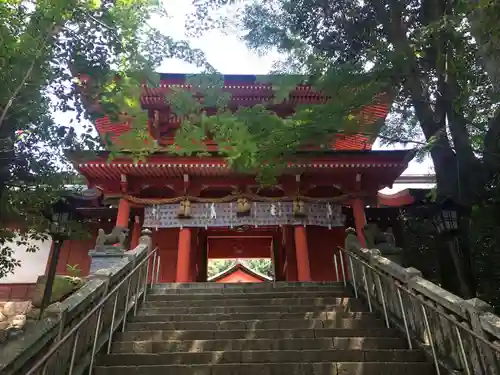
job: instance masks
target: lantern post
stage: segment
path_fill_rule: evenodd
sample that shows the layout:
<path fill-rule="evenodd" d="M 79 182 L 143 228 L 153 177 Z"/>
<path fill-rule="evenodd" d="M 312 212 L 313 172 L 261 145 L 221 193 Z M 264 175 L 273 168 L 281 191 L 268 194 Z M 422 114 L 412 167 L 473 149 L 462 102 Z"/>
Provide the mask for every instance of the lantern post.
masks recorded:
<path fill-rule="evenodd" d="M 43 297 L 41 302 L 39 320 L 43 315 L 44 311 L 50 303 L 52 295 L 52 291 L 61 249 L 64 242 L 71 234 L 71 221 L 74 216 L 74 209 L 65 199 L 61 198 L 49 207 L 49 209 L 44 212 L 44 216 L 49 220 L 49 224 L 48 231 L 53 241 L 53 248 L 46 280 Z"/>

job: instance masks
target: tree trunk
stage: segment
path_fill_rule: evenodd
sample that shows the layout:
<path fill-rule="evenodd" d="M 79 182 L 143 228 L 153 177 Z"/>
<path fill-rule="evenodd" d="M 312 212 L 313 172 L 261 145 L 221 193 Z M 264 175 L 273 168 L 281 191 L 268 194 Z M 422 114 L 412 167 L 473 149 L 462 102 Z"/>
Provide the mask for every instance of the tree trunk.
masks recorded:
<path fill-rule="evenodd" d="M 7 203 L 5 200 L 5 193 L 7 185 L 11 178 L 10 173 L 10 168 L 14 160 L 15 155 L 14 152 L 14 145 L 12 136 L 5 136 L 0 130 L 0 224 L 5 217 L 5 210 Z"/>
<path fill-rule="evenodd" d="M 464 128 L 458 117 L 450 119 L 450 106 L 454 99 L 449 91 L 448 76 L 450 72 L 443 59 L 436 59 L 434 63 L 441 95 L 437 98 L 435 108 L 430 105 L 430 94 L 423 83 L 427 79 L 415 57 L 413 48 L 407 37 L 408 29 L 404 19 L 404 5 L 396 0 L 387 1 L 377 0 L 373 2 L 375 11 L 382 22 L 387 35 L 397 51 L 405 56 L 407 60 L 401 71 L 405 87 L 410 97 L 422 130 L 427 141 L 434 141 L 430 151 L 436 175 L 438 202 L 446 198 L 450 198 L 469 209 L 478 192 L 473 190 L 483 183 L 482 179 L 471 178 L 472 172 L 484 177 L 484 171 L 479 160 L 471 160 L 475 155 L 466 144 L 470 140 L 462 135 Z M 443 250 L 449 253 L 449 257 L 440 255 L 440 270 L 443 287 L 465 298 L 470 298 L 468 290 L 475 291 L 475 281 L 472 275 L 472 268 L 467 241 L 461 241 L 457 251 Z M 440 19 L 447 13 L 451 14 L 450 4 L 444 1 L 430 1 L 425 4 L 427 21 L 429 25 Z M 452 58 L 448 35 L 443 28 L 434 46 L 440 56 L 445 55 L 447 60 Z M 450 125 L 450 131 L 454 131 L 453 139 L 457 152 L 453 149 L 447 134 L 446 120 L 448 114 L 448 120 L 457 121 Z M 460 223 L 460 234 L 467 237 L 469 221 Z M 449 272 L 453 272 L 460 279 L 459 283 L 454 282 Z M 457 290 L 456 284 L 463 286 Z"/>
<path fill-rule="evenodd" d="M 442 245 L 435 246 L 438 253 L 441 286 L 445 289 L 465 299 L 475 298 L 476 294 L 476 280 L 474 275 L 470 244 L 469 243 L 470 220 L 468 212 L 470 212 L 472 201 L 470 195 L 464 196 L 465 191 L 461 191 L 460 175 L 457 163 L 457 156 L 450 148 L 448 153 L 435 146 L 431 153 L 435 169 L 437 184 L 437 203 L 446 198 L 450 198 L 462 206 L 462 217 L 459 221 L 458 234 L 456 238 L 443 238 Z"/>
<path fill-rule="evenodd" d="M 457 240 L 457 244 L 459 260 L 464 267 L 461 287 L 462 291 L 461 297 L 468 299 L 473 298 L 477 296 L 477 282 L 472 253 L 470 230 L 471 228 L 471 224 L 470 211 L 462 213 L 459 225 L 459 234 L 456 239 Z"/>

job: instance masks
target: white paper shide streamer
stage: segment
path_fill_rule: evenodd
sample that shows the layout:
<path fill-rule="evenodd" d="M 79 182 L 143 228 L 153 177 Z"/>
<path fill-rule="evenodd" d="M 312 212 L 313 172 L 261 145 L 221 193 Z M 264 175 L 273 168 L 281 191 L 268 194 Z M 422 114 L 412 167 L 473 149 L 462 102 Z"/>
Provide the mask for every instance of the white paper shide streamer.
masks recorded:
<path fill-rule="evenodd" d="M 271 216 L 275 217 L 276 215 L 277 217 L 277 212 L 275 204 L 271 204 L 270 211 Z"/>
<path fill-rule="evenodd" d="M 145 208 L 144 227 L 155 228 L 206 227 L 234 227 L 246 225 L 257 227 L 265 226 L 296 225 L 311 225 L 331 228 L 343 225 L 340 206 L 332 203 L 307 203 L 307 218 L 294 216 L 292 202 L 253 202 L 250 216 L 239 216 L 232 202 L 213 203 L 192 203 L 191 208 L 191 217 L 182 219 L 178 215 L 178 204 L 151 205 Z"/>
<path fill-rule="evenodd" d="M 214 220 L 218 217 L 217 216 L 215 205 L 214 203 L 211 203 L 210 210 L 210 219 Z"/>

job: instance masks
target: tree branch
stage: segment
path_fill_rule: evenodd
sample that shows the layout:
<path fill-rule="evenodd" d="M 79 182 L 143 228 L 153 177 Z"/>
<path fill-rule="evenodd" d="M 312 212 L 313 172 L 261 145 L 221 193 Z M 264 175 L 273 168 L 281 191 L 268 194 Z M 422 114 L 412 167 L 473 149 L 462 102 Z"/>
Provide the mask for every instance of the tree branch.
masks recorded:
<path fill-rule="evenodd" d="M 419 71 L 417 62 L 408 40 L 406 36 L 407 28 L 401 16 L 400 1 L 390 0 L 388 5 L 385 0 L 374 0 L 375 10 L 382 21 L 389 41 L 394 45 L 396 51 L 407 57 L 405 65 L 402 72 L 402 77 L 404 77 L 404 86 L 408 91 L 424 134 L 427 140 L 431 139 L 440 130 L 434 118 L 434 112 L 429 104 L 430 100 L 421 83 L 423 79 Z"/>
<path fill-rule="evenodd" d="M 3 124 L 9 109 L 12 106 L 20 91 L 23 87 L 28 79 L 31 75 L 35 65 L 37 59 L 33 59 L 29 67 L 23 77 L 20 83 L 16 88 L 10 97 L 5 107 L 4 107 L 0 116 L 0 129 Z"/>
<path fill-rule="evenodd" d="M 39 47 L 27 70 L 23 76 L 20 83 L 14 90 L 2 111 L 0 118 L 0 129 L 5 121 L 8 112 L 11 107 L 22 89 L 25 85 L 27 81 L 31 76 L 35 66 L 39 58 L 44 51 L 48 40 L 54 33 L 59 28 L 52 27 L 50 31 L 46 34 Z"/>
<path fill-rule="evenodd" d="M 487 170 L 490 174 L 497 173 L 500 169 L 500 106 L 496 111 L 494 115 L 490 120 L 488 130 L 485 136 L 484 141 L 484 148 L 488 155 L 484 159 L 485 166 Z"/>
<path fill-rule="evenodd" d="M 453 73 L 451 70 L 448 75 L 449 79 L 447 84 L 445 93 L 447 105 L 446 114 L 447 112 L 449 129 L 455 149 L 458 151 L 457 154 L 461 160 L 467 160 L 468 163 L 474 163 L 479 161 L 476 156 L 473 149 L 467 128 L 468 123 L 464 116 L 455 109 L 453 104 L 457 95 L 458 87 Z"/>
<path fill-rule="evenodd" d="M 448 17 L 452 17 L 452 1 L 442 1 L 439 11 L 434 17 L 438 23 L 442 19 L 443 24 L 438 33 L 438 40 L 436 58 L 436 66 L 438 77 L 439 100 L 442 104 L 443 115 L 442 122 L 442 127 L 445 128 L 447 119 L 450 133 L 456 151 L 457 157 L 460 162 L 458 168 L 462 168 L 464 173 L 468 170 L 463 168 L 468 165 L 470 170 L 477 169 L 479 175 L 481 168 L 479 161 L 474 153 L 467 128 L 467 122 L 465 118 L 456 108 L 455 104 L 460 91 L 454 66 L 454 61 L 457 44 L 456 35 L 448 29 Z"/>

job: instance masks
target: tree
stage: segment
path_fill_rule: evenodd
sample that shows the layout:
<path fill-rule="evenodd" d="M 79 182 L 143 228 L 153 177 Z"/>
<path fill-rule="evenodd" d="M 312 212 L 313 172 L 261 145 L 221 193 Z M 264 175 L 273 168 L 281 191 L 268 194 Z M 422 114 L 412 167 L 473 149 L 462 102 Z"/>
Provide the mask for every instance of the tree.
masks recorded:
<path fill-rule="evenodd" d="M 253 140 L 274 139 L 278 133 L 284 137 L 274 145 L 270 156 L 264 147 L 259 149 L 259 161 L 281 155 L 289 155 L 290 146 L 312 141 L 319 142 L 327 135 L 346 131 L 346 119 L 355 107 L 346 101 L 347 93 L 363 91 L 365 99 L 384 87 L 394 98 L 392 113 L 380 135 L 383 140 L 414 145 L 430 153 L 435 167 L 438 199 L 451 198 L 468 210 L 488 198 L 487 189 L 500 171 L 500 111 L 498 96 L 494 86 L 497 82 L 499 33 L 498 28 L 498 1 L 475 2 L 444 0 L 371 0 L 365 1 L 275 0 L 262 2 L 243 2 L 237 21 L 244 31 L 244 39 L 250 47 L 260 51 L 276 48 L 288 57 L 285 64 L 278 65 L 280 72 L 305 73 L 316 83 L 319 77 L 326 85 L 319 85 L 334 97 L 325 107 L 307 109 L 306 120 L 301 107 L 293 117 L 265 129 Z M 451 274 L 463 275 L 458 281 L 444 287 L 465 297 L 475 296 L 469 245 L 469 228 L 467 217 L 461 223 L 462 238 L 460 251 L 452 254 L 463 269 L 450 270 Z M 218 23 L 207 23 L 211 10 L 238 2 L 229 0 L 200 0 L 190 26 L 197 32 Z M 256 150 L 251 136 L 242 150 Z M 487 29 L 495 31 L 489 39 L 485 39 Z M 285 134 L 293 130 L 293 135 Z"/>
<path fill-rule="evenodd" d="M 139 94 L 143 80 L 157 81 L 154 69 L 164 58 L 176 57 L 208 67 L 202 51 L 190 49 L 186 42 L 174 40 L 148 25 L 148 21 L 152 15 L 166 16 L 159 2 L 147 0 L 41 0 L 33 1 L 5 0 L 0 7 L 0 228 L 0 278 L 11 271 L 19 264 L 12 257 L 12 247 L 8 242 L 15 234 L 11 228 L 23 223 L 16 241 L 26 244 L 28 240 L 42 236 L 46 225 L 39 213 L 42 208 L 53 200 L 63 186 L 77 178 L 61 153 L 64 148 L 82 148 L 99 149 L 105 140 L 100 140 L 93 136 L 92 128 L 83 122 L 107 115 L 114 119 L 130 122 L 133 134 L 144 136 L 148 116 L 140 109 Z M 78 121 L 73 124 L 56 124 L 53 117 L 54 111 L 74 112 Z M 74 125 L 84 127 L 85 132 L 79 135 Z"/>
<path fill-rule="evenodd" d="M 478 283 L 478 294 L 480 298 L 490 303 L 495 309 L 495 313 L 500 313 L 500 290 L 494 286 L 500 282 L 500 274 L 498 266 L 500 259 L 500 235 L 499 231 L 500 223 L 498 213 L 500 206 L 500 184 L 496 180 L 488 190 L 489 198 L 480 206 L 478 205 L 474 206 L 472 213 L 471 242 L 474 253 L 475 267 Z"/>
<path fill-rule="evenodd" d="M 263 258 L 261 259 L 249 259 L 245 261 L 246 265 L 252 270 L 264 275 L 271 277 L 273 277 L 273 274 L 272 263 L 271 259 Z"/>
<path fill-rule="evenodd" d="M 231 267 L 236 263 L 235 260 L 229 259 L 210 259 L 208 263 L 208 267 L 207 274 L 208 278 L 210 278 L 226 270 Z"/>

